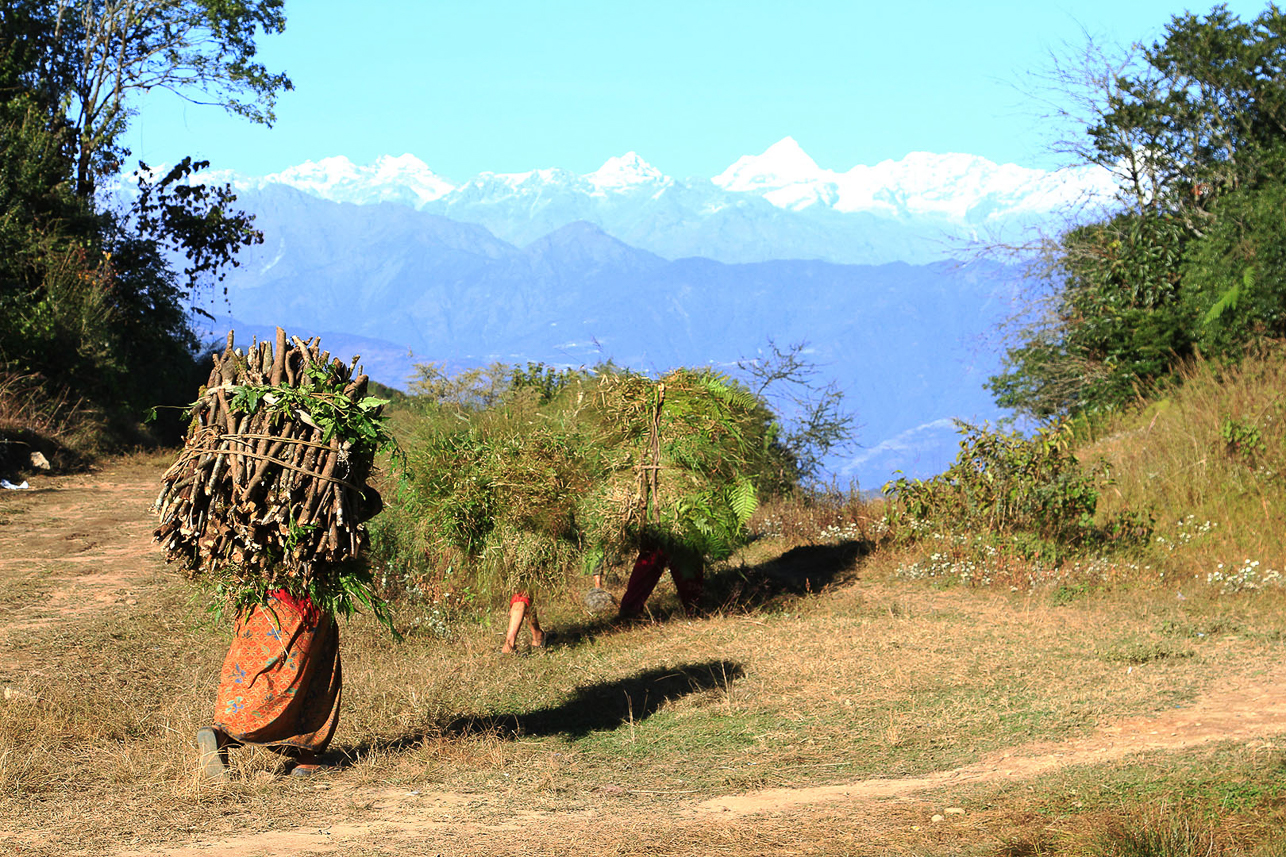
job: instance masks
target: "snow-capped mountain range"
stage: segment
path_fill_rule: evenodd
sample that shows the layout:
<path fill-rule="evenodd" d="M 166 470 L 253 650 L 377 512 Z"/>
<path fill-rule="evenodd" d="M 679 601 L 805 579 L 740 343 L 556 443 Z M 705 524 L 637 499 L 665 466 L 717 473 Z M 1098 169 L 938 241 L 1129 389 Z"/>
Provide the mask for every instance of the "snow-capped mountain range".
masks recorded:
<path fill-rule="evenodd" d="M 822 260 L 849 264 L 924 263 L 945 258 L 962 243 L 984 236 L 1010 236 L 1080 202 L 1107 203 L 1114 187 L 1109 172 L 1095 168 L 1048 172 L 961 154 L 912 153 L 900 159 L 838 172 L 821 167 L 789 136 L 758 155 L 742 157 L 713 179 L 669 177 L 634 152 L 608 159 L 598 170 L 583 175 L 555 168 L 518 173 L 482 173 L 459 185 L 437 174 L 415 155 L 385 156 L 363 167 L 341 156 L 312 161 L 263 177 L 231 176 L 236 185 L 247 192 L 282 184 L 326 200 L 359 204 L 396 203 L 463 222 L 481 224 L 501 239 L 521 247 L 571 222 L 586 221 L 630 245 L 672 259 L 698 255 L 733 264 L 786 258 Z"/>

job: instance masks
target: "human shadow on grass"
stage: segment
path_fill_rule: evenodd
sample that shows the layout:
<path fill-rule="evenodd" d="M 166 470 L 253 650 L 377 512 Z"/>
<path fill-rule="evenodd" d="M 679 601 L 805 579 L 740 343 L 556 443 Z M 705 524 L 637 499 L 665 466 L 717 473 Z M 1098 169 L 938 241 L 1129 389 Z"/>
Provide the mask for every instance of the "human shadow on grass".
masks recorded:
<path fill-rule="evenodd" d="M 503 737 L 563 735 L 578 739 L 592 732 L 614 729 L 626 724 L 646 719 L 668 701 L 690 695 L 723 689 L 744 675 L 744 670 L 739 664 L 722 659 L 681 666 L 654 668 L 615 681 L 579 686 L 569 700 L 558 705 L 519 714 L 465 715 L 451 722 L 443 730 L 446 735 L 463 736 L 481 734 Z"/>
<path fill-rule="evenodd" d="M 847 540 L 833 544 L 798 546 L 769 561 L 751 566 L 728 566 L 707 573 L 700 612 L 749 612 L 773 606 L 788 598 L 816 594 L 828 586 L 857 579 L 856 565 L 874 549 L 874 543 L 868 540 Z M 626 630 L 638 624 L 661 623 L 686 617 L 683 607 L 672 593 L 650 598 L 641 615 L 623 620 L 614 614 L 595 616 L 560 626 L 551 635 L 551 648 L 576 648 L 592 639 Z"/>
<path fill-rule="evenodd" d="M 873 550 L 874 544 L 867 540 L 847 540 L 833 544 L 798 546 L 769 561 L 751 566 L 730 566 L 708 574 L 706 580 L 706 602 L 725 610 L 755 610 L 778 603 L 784 598 L 818 593 L 828 586 L 856 579 L 856 564 Z"/>
<path fill-rule="evenodd" d="M 388 740 L 377 740 L 346 748 L 337 748 L 330 754 L 334 763 L 343 766 L 376 750 L 399 752 L 418 746 L 426 739 L 444 737 L 490 736 L 510 740 L 520 737 L 565 736 L 575 739 L 596 731 L 611 730 L 647 719 L 668 701 L 691 695 L 726 690 L 729 684 L 745 675 L 741 664 L 725 660 L 710 660 L 676 667 L 658 667 L 613 681 L 582 685 L 575 690 L 570 698 L 560 704 L 521 713 L 468 714 L 457 717 L 442 727 L 422 730 Z"/>

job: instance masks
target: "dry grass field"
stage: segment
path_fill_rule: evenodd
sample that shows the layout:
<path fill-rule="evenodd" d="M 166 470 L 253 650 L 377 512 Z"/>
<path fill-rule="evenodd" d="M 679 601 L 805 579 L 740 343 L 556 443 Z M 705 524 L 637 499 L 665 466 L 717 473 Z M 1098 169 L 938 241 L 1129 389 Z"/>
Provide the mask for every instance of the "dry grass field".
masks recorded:
<path fill-rule="evenodd" d="M 166 458 L 119 459 L 87 474 L 33 480 L 32 491 L 0 491 L 0 853 L 23 855 L 634 855 L 1286 855 L 1286 602 L 1276 588 L 1228 594 L 1197 579 L 1095 589 L 943 586 L 897 574 L 907 557 L 831 531 L 811 539 L 762 539 L 710 582 L 716 610 L 694 621 L 679 617 L 672 590 L 659 590 L 652 620 L 624 626 L 587 616 L 573 600 L 546 606 L 542 619 L 558 635 L 548 650 L 501 657 L 502 618 L 444 628 L 403 613 L 408 640 L 398 645 L 365 619 L 341 627 L 346 687 L 331 772 L 314 778 L 284 778 L 285 763 L 270 752 L 234 751 L 232 781 L 212 786 L 198 779 L 193 734 L 207 719 L 230 630 L 208 618 L 206 597 L 164 566 L 152 542 L 150 507 Z"/>

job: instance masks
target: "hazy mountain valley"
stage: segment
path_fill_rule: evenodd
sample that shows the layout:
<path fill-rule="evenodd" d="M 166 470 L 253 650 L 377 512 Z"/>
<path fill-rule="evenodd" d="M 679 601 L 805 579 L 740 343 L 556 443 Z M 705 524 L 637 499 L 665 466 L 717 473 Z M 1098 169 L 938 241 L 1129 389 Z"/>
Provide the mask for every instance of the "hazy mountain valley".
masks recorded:
<path fill-rule="evenodd" d="M 446 362 L 450 367 L 539 361 L 558 366 L 588 366 L 606 360 L 641 369 L 710 364 L 729 370 L 774 339 L 777 343 L 809 342 L 812 359 L 837 380 L 858 413 L 860 450 L 829 465 L 838 480 L 877 489 L 897 469 L 918 476 L 940 471 L 955 453 L 953 418 L 992 419 L 999 413 L 980 384 L 996 369 L 996 357 L 983 335 L 1011 311 L 1017 288 L 1013 273 L 997 265 L 914 264 L 848 265 L 794 259 L 732 265 L 698 257 L 670 260 L 629 246 L 586 222 L 571 223 L 521 248 L 497 238 L 484 228 L 393 204 L 354 205 L 325 201 L 279 185 L 243 193 L 240 202 L 255 214 L 266 241 L 244 255 L 242 266 L 228 278 L 228 301 L 218 306 L 242 335 L 268 332 L 274 324 L 323 334 L 333 349 L 362 353 L 369 372 L 379 381 L 402 388 L 417 362 Z"/>
<path fill-rule="evenodd" d="M 961 265 L 950 260 L 984 234 L 1017 234 L 1080 198 L 1102 198 L 1103 175 L 1086 171 L 1050 174 L 961 155 L 918 155 L 842 173 L 823 170 L 788 137 L 757 157 L 743 157 L 714 179 L 674 180 L 630 152 L 586 176 L 555 169 L 508 175 L 486 173 L 455 186 L 412 157 L 384 158 L 365 168 L 336 157 L 258 179 L 230 176 L 266 237 L 228 278 L 228 299 L 211 309 L 247 334 L 284 323 L 361 352 L 378 381 L 401 387 L 417 361 L 443 362 L 452 367 L 537 361 L 559 366 L 592 365 L 605 359 L 639 369 L 711 364 L 727 369 L 763 349 L 770 338 L 781 344 L 808 341 L 811 358 L 838 382 L 858 416 L 860 448 L 827 463 L 837 482 L 878 489 L 896 470 L 920 477 L 940 471 L 955 454 L 954 418 L 990 420 L 1001 416 L 982 384 L 999 366 L 991 332 L 1012 310 L 1021 286 L 1017 273 L 996 264 Z"/>

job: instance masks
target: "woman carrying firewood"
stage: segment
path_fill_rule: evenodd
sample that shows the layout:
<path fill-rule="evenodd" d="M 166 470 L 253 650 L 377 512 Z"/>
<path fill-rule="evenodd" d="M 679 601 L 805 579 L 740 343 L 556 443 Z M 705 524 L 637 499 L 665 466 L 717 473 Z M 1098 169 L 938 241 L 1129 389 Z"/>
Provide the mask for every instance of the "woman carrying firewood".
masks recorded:
<path fill-rule="evenodd" d="M 366 484 L 376 451 L 393 445 L 383 425 L 383 400 L 366 397 L 367 376 L 322 352 L 316 339 L 287 346 L 286 333 L 278 328 L 275 347 L 259 342 L 246 353 L 233 348 L 232 335 L 192 410 L 192 421 L 183 452 L 165 475 L 156 505 L 162 520 L 155 534 L 170 560 L 181 562 L 190 577 L 209 579 L 221 604 L 236 616 L 234 639 L 221 669 L 213 719 L 196 733 L 201 769 L 210 779 L 226 778 L 228 748 L 243 744 L 264 745 L 293 757 L 292 776 L 316 772 L 337 725 L 342 682 L 337 615 L 350 616 L 360 604 L 392 629 L 387 606 L 373 593 L 370 572 L 358 557 L 370 540 L 363 523 L 382 508 L 378 494 Z"/>
<path fill-rule="evenodd" d="M 290 775 L 301 776 L 317 772 L 337 725 L 342 683 L 338 628 L 335 617 L 318 609 L 309 598 L 295 598 L 283 589 L 270 594 L 268 605 L 257 605 L 238 619 L 231 647 L 221 669 L 212 725 L 197 731 L 202 771 L 209 779 L 225 779 L 228 748 L 246 744 L 265 745 L 296 759 Z"/>

